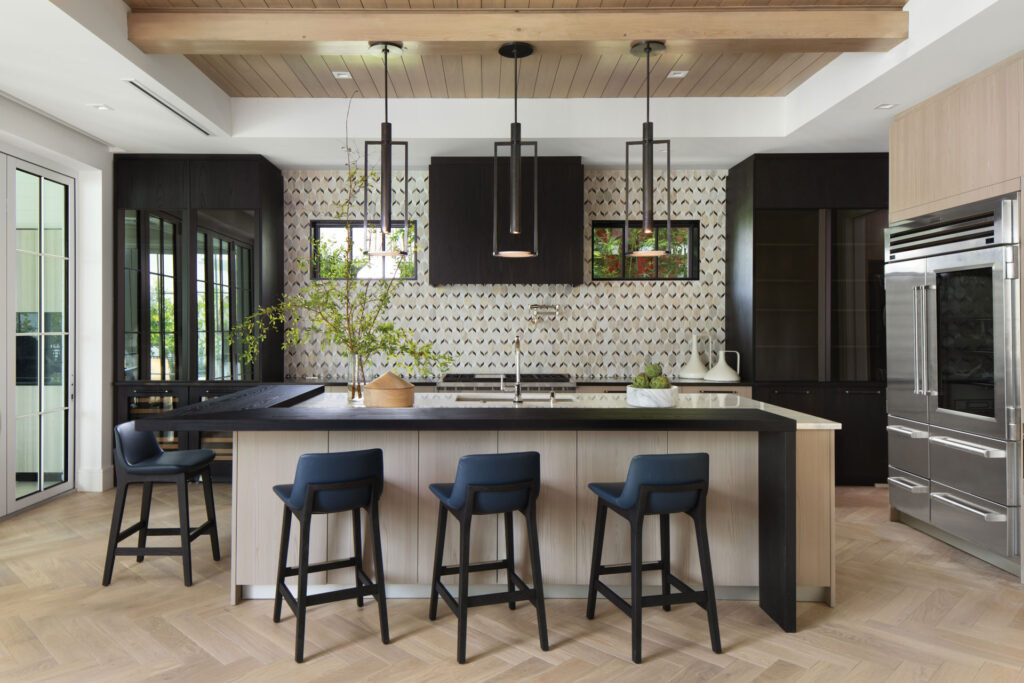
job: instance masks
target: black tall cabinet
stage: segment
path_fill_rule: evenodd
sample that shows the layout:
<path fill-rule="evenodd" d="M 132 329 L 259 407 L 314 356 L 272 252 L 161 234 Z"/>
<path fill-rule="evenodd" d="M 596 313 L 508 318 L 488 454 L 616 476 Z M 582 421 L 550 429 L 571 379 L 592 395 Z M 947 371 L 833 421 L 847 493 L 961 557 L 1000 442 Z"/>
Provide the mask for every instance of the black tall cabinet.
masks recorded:
<path fill-rule="evenodd" d="M 727 183 L 727 231 L 726 346 L 741 352 L 743 379 L 754 383 L 754 398 L 843 422 L 843 429 L 836 434 L 836 480 L 838 484 L 870 484 L 886 480 L 887 447 L 885 436 L 885 354 L 883 266 L 883 232 L 888 222 L 888 159 L 886 154 L 794 154 L 790 155 L 754 155 L 730 170 Z"/>
<path fill-rule="evenodd" d="M 260 306 L 274 303 L 283 291 L 283 179 L 279 169 L 259 155 L 123 155 L 114 156 L 114 179 L 117 312 L 115 316 L 115 419 L 119 422 L 197 402 L 259 382 L 283 381 L 284 367 L 280 333 L 269 334 L 254 365 L 246 365 L 240 360 L 238 347 L 230 344 L 230 327 Z M 230 433 L 165 433 L 157 434 L 165 450 L 205 447 L 218 452 L 214 475 L 224 477 L 230 470 Z"/>

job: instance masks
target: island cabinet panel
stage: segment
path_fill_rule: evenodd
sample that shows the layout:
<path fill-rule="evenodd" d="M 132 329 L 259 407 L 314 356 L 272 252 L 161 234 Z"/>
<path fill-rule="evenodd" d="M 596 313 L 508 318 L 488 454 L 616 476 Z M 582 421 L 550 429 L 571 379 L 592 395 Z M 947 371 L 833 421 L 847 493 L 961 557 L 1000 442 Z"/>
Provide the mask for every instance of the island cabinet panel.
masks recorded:
<path fill-rule="evenodd" d="M 234 453 L 245 453 L 247 457 L 234 459 L 233 482 L 235 504 L 232 508 L 232 557 L 233 585 L 258 585 L 273 586 L 275 582 L 283 511 L 283 504 L 272 490 L 273 485 L 293 483 L 298 459 L 301 454 L 328 451 L 328 436 L 326 432 L 235 432 Z M 328 521 L 324 515 L 317 515 L 311 527 L 310 540 L 310 563 L 321 562 L 326 559 Z M 293 516 L 288 561 L 292 567 L 298 563 L 299 528 Z M 310 584 L 323 584 L 326 578 L 321 574 L 310 576 Z M 297 579 L 288 579 L 293 584 Z"/>
<path fill-rule="evenodd" d="M 1024 169 L 1024 52 L 952 87 L 897 115 L 890 128 L 890 214 L 893 222 L 1020 190 L 1020 179 Z"/>
<path fill-rule="evenodd" d="M 417 531 L 419 496 L 418 465 L 418 431 L 331 431 L 328 437 L 328 451 L 335 452 L 381 448 L 384 454 L 384 486 L 379 504 L 382 551 L 386 582 L 393 584 L 415 584 L 418 579 L 418 564 L 428 564 L 430 559 L 418 557 Z M 328 553 L 331 558 L 349 557 L 353 553 L 351 512 L 328 516 Z M 362 527 L 361 534 L 365 569 L 370 576 L 374 576 L 372 539 L 368 518 L 365 512 L 361 515 Z M 332 584 L 354 585 L 354 573 L 351 568 L 328 572 L 327 581 Z"/>
<path fill-rule="evenodd" d="M 577 565 L 576 584 L 588 584 L 593 551 L 594 531 L 597 507 L 597 496 L 587 488 L 590 482 L 625 482 L 630 460 L 634 455 L 667 453 L 667 433 L 660 431 L 579 431 L 577 435 L 577 466 L 578 478 L 576 492 L 577 539 L 576 544 Z M 628 563 L 630 558 L 629 524 L 613 511 L 608 513 L 603 550 L 602 565 Z M 657 524 L 646 523 L 643 535 L 643 561 L 654 560 L 659 558 Z M 610 585 L 629 584 L 629 574 L 608 575 L 601 580 Z"/>
<path fill-rule="evenodd" d="M 835 477 L 834 441 L 832 432 L 804 430 L 796 432 L 796 518 L 797 586 L 828 587 L 828 602 L 833 607 L 835 603 L 835 549 L 833 544 L 835 521 L 834 509 L 835 487 L 831 485 Z"/>
<path fill-rule="evenodd" d="M 751 467 L 751 454 L 758 451 L 758 437 L 757 433 L 685 432 L 669 432 L 667 436 L 667 453 L 709 452 L 709 488 L 707 506 L 707 521 L 714 580 L 719 586 L 752 586 L 758 584 L 758 484 L 757 467 Z M 687 515 L 673 515 L 671 520 L 670 539 L 673 572 L 691 586 L 701 586 L 701 578 L 693 521 Z M 644 525 L 656 529 L 659 520 L 651 516 Z"/>
<path fill-rule="evenodd" d="M 542 565 L 542 578 L 547 585 L 575 584 L 577 579 L 576 526 L 577 434 L 570 431 L 501 431 L 498 435 L 499 452 L 513 452 L 535 450 L 541 454 L 541 487 L 537 505 L 538 535 Z M 523 515 L 516 513 L 514 519 L 516 571 L 528 581 L 532 581 L 525 520 Z M 504 519 L 499 517 L 499 557 L 506 557 L 504 541 Z"/>
<path fill-rule="evenodd" d="M 459 457 L 469 454 L 497 452 L 498 440 L 496 431 L 420 431 L 419 436 L 419 465 L 418 582 L 429 586 L 431 580 L 439 506 L 437 498 L 429 491 L 429 484 L 454 482 Z M 498 538 L 497 515 L 482 515 L 472 518 L 470 562 L 492 561 L 497 559 Z M 443 561 L 446 565 L 458 564 L 460 526 L 458 521 L 449 513 Z M 471 583 L 497 584 L 497 571 L 473 572 L 470 577 Z M 449 576 L 443 581 L 447 585 L 457 586 L 457 576 Z"/>

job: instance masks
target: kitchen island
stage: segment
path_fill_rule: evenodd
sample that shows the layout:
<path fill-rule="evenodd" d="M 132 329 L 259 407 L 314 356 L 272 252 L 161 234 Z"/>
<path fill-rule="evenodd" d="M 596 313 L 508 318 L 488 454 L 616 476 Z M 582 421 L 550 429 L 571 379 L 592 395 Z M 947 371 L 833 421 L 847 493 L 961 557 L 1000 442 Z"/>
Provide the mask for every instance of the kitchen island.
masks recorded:
<path fill-rule="evenodd" d="M 796 630 L 796 600 L 835 601 L 833 432 L 835 423 L 732 395 L 681 394 L 676 408 L 643 409 L 627 407 L 623 395 L 525 395 L 526 403 L 514 407 L 508 395 L 466 394 L 417 394 L 414 408 L 348 407 L 345 394 L 325 393 L 322 386 L 262 386 L 137 422 L 139 428 L 234 432 L 231 586 L 231 601 L 272 596 L 280 528 L 280 504 L 270 487 L 292 481 L 297 459 L 303 453 L 380 447 L 384 450 L 385 486 L 381 501 L 384 566 L 390 596 L 425 597 L 430 578 L 437 504 L 427 489 L 429 483 L 452 481 L 459 456 L 471 453 L 535 450 L 541 453 L 542 485 L 538 506 L 541 557 L 548 596 L 582 596 L 589 571 L 596 503 L 588 482 L 624 480 L 630 457 L 642 453 L 707 451 L 710 455 L 708 523 L 716 586 L 720 598 L 758 599 L 763 609 L 786 631 Z M 317 518 L 311 535 L 311 562 L 350 553 L 351 525 L 348 513 Z M 673 570 L 685 581 L 700 583 L 691 522 L 683 515 L 672 519 Z M 473 524 L 473 562 L 501 557 L 502 519 L 491 515 Z M 606 564 L 628 560 L 628 534 L 623 520 L 609 516 L 604 554 Z M 656 524 L 645 524 L 645 560 L 657 553 Z M 352 583 L 347 568 L 316 579 L 331 584 Z M 504 581 L 496 571 L 473 576 L 477 584 Z M 449 534 L 445 562 L 455 561 L 456 547 Z M 523 575 L 529 576 L 527 552 L 517 549 Z"/>

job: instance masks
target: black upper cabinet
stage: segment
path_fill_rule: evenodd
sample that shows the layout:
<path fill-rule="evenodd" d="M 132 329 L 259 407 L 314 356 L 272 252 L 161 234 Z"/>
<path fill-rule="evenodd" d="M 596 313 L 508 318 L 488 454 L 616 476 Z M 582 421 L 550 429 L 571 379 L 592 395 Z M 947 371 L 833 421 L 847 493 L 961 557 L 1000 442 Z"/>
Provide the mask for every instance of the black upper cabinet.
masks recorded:
<path fill-rule="evenodd" d="M 538 183 L 538 256 L 534 258 L 500 258 L 493 256 L 494 190 L 494 163 L 492 157 L 436 157 L 431 160 L 429 175 L 429 282 L 433 285 L 460 284 L 583 284 L 583 167 L 580 157 L 540 157 Z M 499 183 L 499 246 L 506 247 L 512 239 L 515 247 L 529 249 L 532 244 L 532 232 L 528 229 L 515 238 L 507 233 L 503 196 L 504 183 Z M 532 189 L 531 164 L 524 160 L 524 226 L 532 226 Z"/>
<path fill-rule="evenodd" d="M 188 168 L 188 159 L 180 156 L 144 155 L 116 155 L 114 162 L 115 205 L 120 209 L 150 209 L 177 210 L 188 206 L 189 185 Z"/>
<path fill-rule="evenodd" d="M 727 185 L 727 271 L 726 314 L 727 346 L 741 353 L 744 381 L 802 381 L 885 382 L 882 252 L 882 235 L 887 223 L 888 160 L 886 154 L 794 155 L 755 155 L 730 170 Z"/>

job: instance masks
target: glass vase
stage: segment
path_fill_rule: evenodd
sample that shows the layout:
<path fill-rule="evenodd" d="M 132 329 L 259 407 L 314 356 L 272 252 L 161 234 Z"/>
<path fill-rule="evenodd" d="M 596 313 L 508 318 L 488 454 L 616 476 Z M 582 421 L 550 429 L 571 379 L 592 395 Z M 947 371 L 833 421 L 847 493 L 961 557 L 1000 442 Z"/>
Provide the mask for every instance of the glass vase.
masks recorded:
<path fill-rule="evenodd" d="M 363 405 L 363 387 L 364 379 L 363 358 L 360 354 L 349 354 L 348 361 L 348 372 L 347 377 L 348 399 L 350 405 Z"/>

